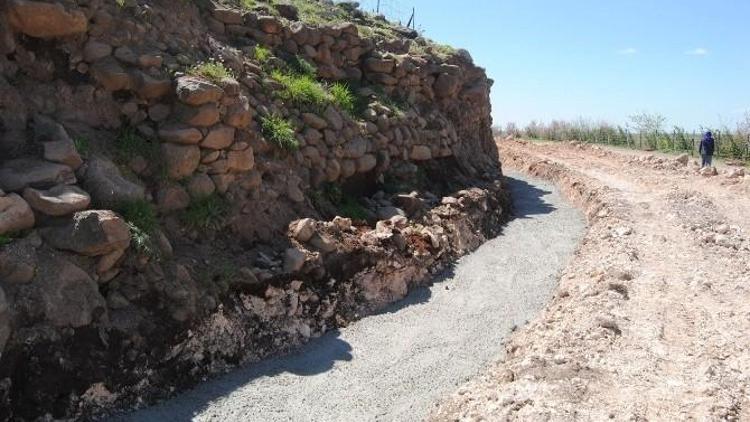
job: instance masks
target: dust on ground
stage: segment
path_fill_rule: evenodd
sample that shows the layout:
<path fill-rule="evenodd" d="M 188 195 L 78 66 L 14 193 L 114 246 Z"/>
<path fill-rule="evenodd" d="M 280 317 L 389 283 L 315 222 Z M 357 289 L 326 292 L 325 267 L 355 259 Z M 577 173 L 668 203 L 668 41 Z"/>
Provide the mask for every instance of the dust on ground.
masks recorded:
<path fill-rule="evenodd" d="M 750 226 L 750 178 L 737 168 L 722 165 L 717 173 L 700 171 L 692 158 L 629 152 L 575 143 L 532 143 L 521 141 L 499 142 L 504 166 L 553 181 L 587 213 L 590 227 L 574 258 L 562 275 L 555 297 L 533 321 L 510 338 L 505 345 L 506 356 L 484 375 L 466 384 L 436 409 L 431 416 L 436 421 L 530 420 L 750 420 L 750 243 L 746 231 Z"/>

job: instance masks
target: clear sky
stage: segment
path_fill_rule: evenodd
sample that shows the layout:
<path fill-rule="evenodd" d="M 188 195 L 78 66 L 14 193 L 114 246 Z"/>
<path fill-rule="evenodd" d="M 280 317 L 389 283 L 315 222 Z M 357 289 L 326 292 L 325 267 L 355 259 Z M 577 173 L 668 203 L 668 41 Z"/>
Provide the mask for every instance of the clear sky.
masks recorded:
<path fill-rule="evenodd" d="M 417 28 L 436 41 L 467 49 L 495 82 L 492 93 L 493 115 L 496 124 L 514 121 L 522 125 L 531 120 L 574 119 L 580 117 L 624 123 L 629 115 L 641 111 L 662 113 L 672 123 L 691 129 L 701 126 L 726 124 L 733 128 L 735 123 L 750 106 L 750 0 L 385 0 L 381 0 L 383 10 L 392 18 L 402 16 L 406 22 L 412 7 L 416 8 Z M 360 1 L 364 9 L 372 10 L 377 0 Z"/>

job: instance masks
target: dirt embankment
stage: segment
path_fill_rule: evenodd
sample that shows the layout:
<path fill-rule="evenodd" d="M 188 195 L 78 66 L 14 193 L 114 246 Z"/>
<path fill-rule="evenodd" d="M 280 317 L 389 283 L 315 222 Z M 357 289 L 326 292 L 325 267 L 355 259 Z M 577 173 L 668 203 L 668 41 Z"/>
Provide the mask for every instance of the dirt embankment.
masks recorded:
<path fill-rule="evenodd" d="M 750 336 L 750 305 L 747 299 L 750 288 L 750 242 L 745 231 L 750 225 L 748 190 L 750 179 L 735 168 L 701 174 L 692 160 L 658 157 L 649 154 L 606 150 L 596 146 L 567 144 L 546 144 L 509 141 L 498 143 L 505 166 L 557 182 L 572 200 L 587 210 L 590 228 L 575 257 L 562 276 L 557 293 L 544 312 L 506 342 L 506 357 L 487 373 L 464 386 L 433 413 L 433 420 L 742 420 L 750 418 Z"/>

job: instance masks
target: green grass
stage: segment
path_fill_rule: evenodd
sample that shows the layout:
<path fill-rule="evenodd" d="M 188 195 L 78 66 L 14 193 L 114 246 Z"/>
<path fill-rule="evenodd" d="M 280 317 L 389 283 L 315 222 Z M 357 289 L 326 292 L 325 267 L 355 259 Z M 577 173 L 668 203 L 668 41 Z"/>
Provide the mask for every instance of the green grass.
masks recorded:
<path fill-rule="evenodd" d="M 223 224 L 229 208 L 227 201 L 219 195 L 215 193 L 206 197 L 193 200 L 187 209 L 182 212 L 182 221 L 189 227 L 193 229 L 204 230 L 217 230 L 221 228 Z"/>
<path fill-rule="evenodd" d="M 204 78 L 212 82 L 217 83 L 224 79 L 234 77 L 233 73 L 220 62 L 219 62 L 212 59 L 206 62 L 202 62 L 195 65 L 188 69 L 187 74 Z"/>
<path fill-rule="evenodd" d="M 277 115 L 272 115 L 265 118 L 261 118 L 261 126 L 262 132 L 265 138 L 280 148 L 287 151 L 296 151 L 299 147 L 299 142 L 296 138 L 294 128 L 291 123 L 282 117 Z"/>
<path fill-rule="evenodd" d="M 147 159 L 152 159 L 158 157 L 159 149 L 159 144 L 146 139 L 139 135 L 133 127 L 127 126 L 121 129 L 115 141 L 116 155 L 116 159 L 121 163 L 126 163 L 137 156 L 141 156 Z"/>
<path fill-rule="evenodd" d="M 121 214 L 126 221 L 136 226 L 144 232 L 149 234 L 154 232 L 158 225 L 158 222 L 155 209 L 151 203 L 145 200 L 135 200 L 121 203 L 114 208 Z"/>
<path fill-rule="evenodd" d="M 290 102 L 297 106 L 308 106 L 317 109 L 321 109 L 330 102 L 330 96 L 322 84 L 309 75 L 288 73 L 284 73 L 278 70 L 274 70 L 271 75 L 273 79 L 280 83 L 284 87 L 278 92 L 279 97 L 286 101 Z"/>
<path fill-rule="evenodd" d="M 340 109 L 352 116 L 355 114 L 357 107 L 357 98 L 356 98 L 347 84 L 336 82 L 330 86 L 330 94 L 332 98 L 332 102 Z"/>
<path fill-rule="evenodd" d="M 265 64 L 272 56 L 272 52 L 270 48 L 261 45 L 257 45 L 254 49 L 254 56 L 255 60 L 261 64 Z"/>
<path fill-rule="evenodd" d="M 288 60 L 288 64 L 293 73 L 310 76 L 310 77 L 315 78 L 317 75 L 317 70 L 316 66 L 300 56 L 299 55 L 295 55 Z"/>
<path fill-rule="evenodd" d="M 153 258 L 159 258 L 160 252 L 152 236 L 158 227 L 158 222 L 155 210 L 152 204 L 145 200 L 137 200 L 120 203 L 115 208 L 124 218 L 130 230 L 132 246 L 140 253 Z"/>
<path fill-rule="evenodd" d="M 258 4 L 253 0 L 238 0 L 238 6 L 243 9 L 246 10 L 250 10 L 256 6 Z"/>

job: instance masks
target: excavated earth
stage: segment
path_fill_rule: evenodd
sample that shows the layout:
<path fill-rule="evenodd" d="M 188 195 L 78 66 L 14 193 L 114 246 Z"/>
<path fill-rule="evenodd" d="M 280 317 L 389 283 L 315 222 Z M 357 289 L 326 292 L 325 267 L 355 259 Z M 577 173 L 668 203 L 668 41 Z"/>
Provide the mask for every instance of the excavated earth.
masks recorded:
<path fill-rule="evenodd" d="M 379 312 L 314 341 L 288 356 L 270 359 L 221 377 L 165 403 L 121 418 L 126 421 L 196 420 L 203 421 L 351 421 L 357 420 L 404 421 L 423 419 L 441 397 L 455 390 L 456 386 L 485 369 L 498 355 L 497 343 L 536 315 L 549 299 L 561 270 L 572 255 L 585 228 L 584 216 L 565 200 L 551 184 L 512 173 L 507 183 L 513 198 L 513 219 L 505 225 L 500 236 L 490 240 L 439 275 L 434 285 L 413 291 L 407 298 Z"/>
<path fill-rule="evenodd" d="M 577 143 L 536 143 L 506 140 L 498 142 L 505 167 L 556 182 L 572 201 L 586 211 L 590 227 L 576 255 L 563 274 L 553 300 L 531 323 L 505 342 L 505 356 L 486 373 L 463 386 L 432 413 L 431 421 L 524 420 L 660 420 L 731 421 L 750 420 L 750 239 L 747 233 L 750 222 L 750 179 L 742 168 L 723 166 L 703 172 L 689 155 L 678 157 L 610 149 Z"/>

